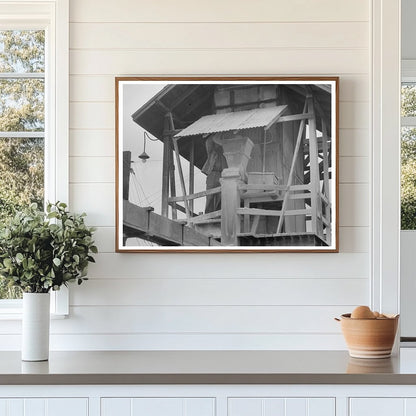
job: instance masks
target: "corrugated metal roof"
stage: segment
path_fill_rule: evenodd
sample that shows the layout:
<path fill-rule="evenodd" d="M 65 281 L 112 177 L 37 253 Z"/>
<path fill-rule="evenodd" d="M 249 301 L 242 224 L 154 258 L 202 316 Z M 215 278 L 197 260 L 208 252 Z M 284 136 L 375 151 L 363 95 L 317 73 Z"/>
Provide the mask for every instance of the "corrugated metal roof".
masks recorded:
<path fill-rule="evenodd" d="M 260 108 L 249 110 L 226 113 L 204 116 L 174 136 L 175 138 L 198 135 L 209 134 L 219 132 L 230 131 L 253 128 L 264 127 L 271 125 L 282 115 L 287 107 L 286 105 L 272 107 Z"/>

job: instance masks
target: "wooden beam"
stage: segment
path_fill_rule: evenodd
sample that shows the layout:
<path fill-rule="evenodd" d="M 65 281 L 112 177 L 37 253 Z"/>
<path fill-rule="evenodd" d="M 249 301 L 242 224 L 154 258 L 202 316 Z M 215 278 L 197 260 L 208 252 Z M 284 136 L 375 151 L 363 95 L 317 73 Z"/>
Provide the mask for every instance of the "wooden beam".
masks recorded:
<path fill-rule="evenodd" d="M 190 152 L 189 165 L 189 193 L 190 195 L 194 194 L 195 184 L 195 168 L 194 164 L 195 150 L 195 145 L 194 140 L 195 139 L 191 138 Z M 192 199 L 189 204 L 190 211 L 193 212 L 194 210 L 194 200 Z"/>
<path fill-rule="evenodd" d="M 170 135 L 164 133 L 171 129 L 170 119 L 169 114 L 166 114 L 164 120 L 163 148 L 162 176 L 162 184 L 161 207 L 161 215 L 167 218 L 169 214 L 168 207 L 169 185 L 170 165 L 172 162 L 170 159 Z"/>
<path fill-rule="evenodd" d="M 123 171 L 123 200 L 128 200 L 129 198 L 129 184 L 130 180 L 131 164 L 131 152 L 129 151 L 123 151 L 123 167 L 122 165 Z"/>
<path fill-rule="evenodd" d="M 221 214 L 221 210 L 217 210 L 206 214 L 204 214 L 191 218 L 189 222 L 195 224 L 196 224 L 207 221 L 207 220 L 211 220 L 215 218 L 220 218 Z"/>
<path fill-rule="evenodd" d="M 170 196 L 172 197 L 176 197 L 176 193 L 175 172 L 175 167 L 173 161 L 173 148 L 172 141 L 170 138 L 169 143 L 170 148 L 169 155 L 169 172 L 170 176 L 169 180 L 170 184 Z M 177 213 L 176 204 L 171 204 L 172 210 L 172 217 L 173 219 L 177 219 Z M 169 202 L 169 197 L 168 200 Z"/>
<path fill-rule="evenodd" d="M 212 188 L 205 191 L 202 191 L 194 194 L 182 196 L 174 197 L 169 198 L 169 202 L 176 202 L 189 201 L 203 197 L 221 192 L 221 187 L 215 187 L 217 188 Z"/>
<path fill-rule="evenodd" d="M 253 208 L 237 208 L 237 214 L 241 215 L 264 216 L 271 216 L 282 217 L 282 210 L 272 210 Z M 287 210 L 285 213 L 286 216 L 307 215 L 311 214 L 311 210 L 306 208 L 302 209 L 290 210 Z"/>
<path fill-rule="evenodd" d="M 328 202 L 325 208 L 324 216 L 323 220 L 326 225 L 326 240 L 328 245 L 332 244 L 331 243 L 331 236 L 332 232 L 331 227 L 331 206 L 329 202 L 330 189 L 329 188 L 329 150 L 327 144 L 327 127 L 324 118 L 321 118 L 322 126 L 323 142 L 322 140 L 323 148 L 323 191 L 323 196 Z"/>
<path fill-rule="evenodd" d="M 292 121 L 296 121 L 309 119 L 313 114 L 305 112 L 306 113 L 293 115 L 284 116 L 280 117 L 276 122 L 276 123 L 280 123 Z"/>
<path fill-rule="evenodd" d="M 308 92 L 305 87 L 301 87 L 297 85 L 293 84 L 286 84 L 285 86 L 290 89 L 294 91 L 304 97 L 306 97 L 308 94 Z"/>
<path fill-rule="evenodd" d="M 185 207 L 181 205 L 176 202 L 169 202 L 169 205 L 173 207 L 174 206 L 176 207 L 177 211 L 179 211 L 183 213 L 186 213 Z M 199 215 L 194 212 L 190 212 L 190 215 L 193 217 L 195 217 Z M 186 220 L 182 220 L 184 221 L 185 224 L 186 222 Z M 183 221 L 181 220 L 175 220 L 178 221 Z"/>
<path fill-rule="evenodd" d="M 283 201 L 284 197 L 276 197 L 276 193 L 268 191 L 267 192 L 249 193 L 250 194 L 245 193 L 240 197 L 244 200 L 256 199 L 255 203 L 256 202 L 267 202 Z M 310 193 L 306 193 L 294 194 L 289 192 L 289 199 L 294 200 L 309 199 L 311 195 Z M 261 199 L 261 201 L 258 201 L 258 199 Z"/>
<path fill-rule="evenodd" d="M 276 232 L 279 233 L 281 232 L 283 225 L 286 207 L 289 199 L 289 190 L 292 184 L 294 174 L 299 152 L 300 147 L 303 137 L 303 130 L 304 132 L 306 122 L 303 118 L 299 126 L 298 134 L 295 147 L 291 165 L 288 177 L 287 185 L 288 189 L 285 194 L 282 204 L 282 214 L 279 219 L 277 230 Z M 304 110 L 305 114 L 307 107 L 307 102 L 305 101 Z"/>
<path fill-rule="evenodd" d="M 246 190 L 258 190 L 271 191 L 275 190 L 278 191 L 285 191 L 289 189 L 288 186 L 284 185 L 275 185 L 269 184 L 271 185 L 263 184 L 240 184 L 239 189 L 243 191 Z M 301 185 L 291 185 L 290 187 L 290 191 L 302 191 L 311 189 L 309 184 L 303 184 Z"/>
<path fill-rule="evenodd" d="M 331 86 L 327 84 L 314 84 L 315 87 L 319 88 L 328 93 L 331 94 Z"/>
<path fill-rule="evenodd" d="M 177 163 L 179 172 L 180 180 L 182 191 L 183 196 L 186 196 L 186 190 L 184 177 L 181 163 L 179 150 L 177 142 L 175 139 L 172 139 L 174 147 L 176 158 Z M 190 218 L 191 218 L 190 213 L 188 202 L 188 200 L 184 199 L 184 204 L 186 212 L 187 221 L 189 222 Z"/>
<path fill-rule="evenodd" d="M 311 200 L 312 218 L 311 217 L 312 228 L 312 232 L 321 235 L 320 226 L 319 227 L 318 215 L 320 211 L 318 204 L 320 202 L 320 198 L 318 201 L 318 196 L 320 192 L 319 186 L 320 186 L 319 162 L 318 147 L 316 131 L 316 120 L 314 115 L 313 117 L 309 118 L 308 124 L 309 128 L 309 145 L 310 167 Z M 308 111 L 310 112 L 314 112 L 314 103 L 313 96 L 311 95 L 307 97 Z"/>

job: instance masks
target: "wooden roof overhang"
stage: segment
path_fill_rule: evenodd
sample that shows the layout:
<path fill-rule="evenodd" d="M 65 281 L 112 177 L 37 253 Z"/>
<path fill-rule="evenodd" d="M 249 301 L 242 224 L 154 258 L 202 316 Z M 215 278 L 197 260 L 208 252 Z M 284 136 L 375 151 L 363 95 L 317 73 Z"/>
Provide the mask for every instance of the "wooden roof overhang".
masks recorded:
<path fill-rule="evenodd" d="M 212 114 L 213 110 L 213 97 L 215 85 L 209 84 L 171 84 L 164 88 L 150 100 L 140 108 L 132 115 L 133 121 L 162 142 L 164 138 L 164 117 L 170 112 L 172 115 L 175 129 L 183 129 L 191 124 L 202 116 Z M 202 136 L 194 139 L 195 153 L 195 158 L 194 163 L 198 168 L 202 167 L 206 159 L 205 141 Z M 179 152 L 185 159 L 189 160 L 191 148 L 189 140 L 185 139 L 178 142 Z"/>
<path fill-rule="evenodd" d="M 214 104 L 213 100 L 216 84 L 199 84 L 169 84 L 136 111 L 132 116 L 133 121 L 155 137 L 162 141 L 164 140 L 164 120 L 168 112 L 172 114 L 175 130 L 185 129 L 204 116 L 214 114 Z M 315 99 L 324 115 L 328 115 L 326 120 L 329 130 L 331 119 L 331 95 L 329 85 L 321 84 L 280 84 L 296 105 L 302 108 L 307 95 L 312 92 Z M 189 161 L 193 141 L 194 153 L 194 165 L 201 169 L 207 158 L 205 146 L 205 135 L 195 135 L 181 138 L 178 142 L 179 154 Z M 318 111 L 317 128 L 321 128 L 320 116 Z M 239 85 L 231 84 L 227 87 L 244 87 L 243 83 Z M 221 88 L 226 88 L 227 84 L 221 84 Z M 172 137 L 178 133 L 172 131 Z"/>

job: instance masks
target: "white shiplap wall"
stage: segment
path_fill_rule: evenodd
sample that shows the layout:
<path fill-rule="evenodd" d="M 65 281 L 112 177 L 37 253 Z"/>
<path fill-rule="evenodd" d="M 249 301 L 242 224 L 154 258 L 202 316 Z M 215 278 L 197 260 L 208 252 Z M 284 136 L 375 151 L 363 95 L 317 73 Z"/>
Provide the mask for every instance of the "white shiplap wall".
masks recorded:
<path fill-rule="evenodd" d="M 52 347 L 58 349 L 241 349 L 277 349 L 344 348 L 344 343 L 333 317 L 350 310 L 356 305 L 369 303 L 370 167 L 370 2 L 365 0 L 304 0 L 222 1 L 199 2 L 188 0 L 169 1 L 121 0 L 70 0 L 70 204 L 73 211 L 87 211 L 90 224 L 98 227 L 97 238 L 100 251 L 96 265 L 90 268 L 90 280 L 72 291 L 70 301 L 70 319 L 52 322 Z M 124 75 L 340 75 L 340 254 L 114 254 L 114 77 Z M 18 336 L 20 329 L 11 323 L 9 342 Z"/>

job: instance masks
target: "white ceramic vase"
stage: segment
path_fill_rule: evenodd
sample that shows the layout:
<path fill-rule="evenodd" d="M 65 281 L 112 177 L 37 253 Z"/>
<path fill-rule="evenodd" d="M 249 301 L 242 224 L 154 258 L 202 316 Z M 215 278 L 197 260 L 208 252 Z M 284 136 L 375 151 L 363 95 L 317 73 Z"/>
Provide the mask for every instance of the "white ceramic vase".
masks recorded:
<path fill-rule="evenodd" d="M 23 310 L 22 333 L 22 361 L 44 361 L 48 360 L 49 354 L 50 313 L 50 293 L 23 293 Z"/>

